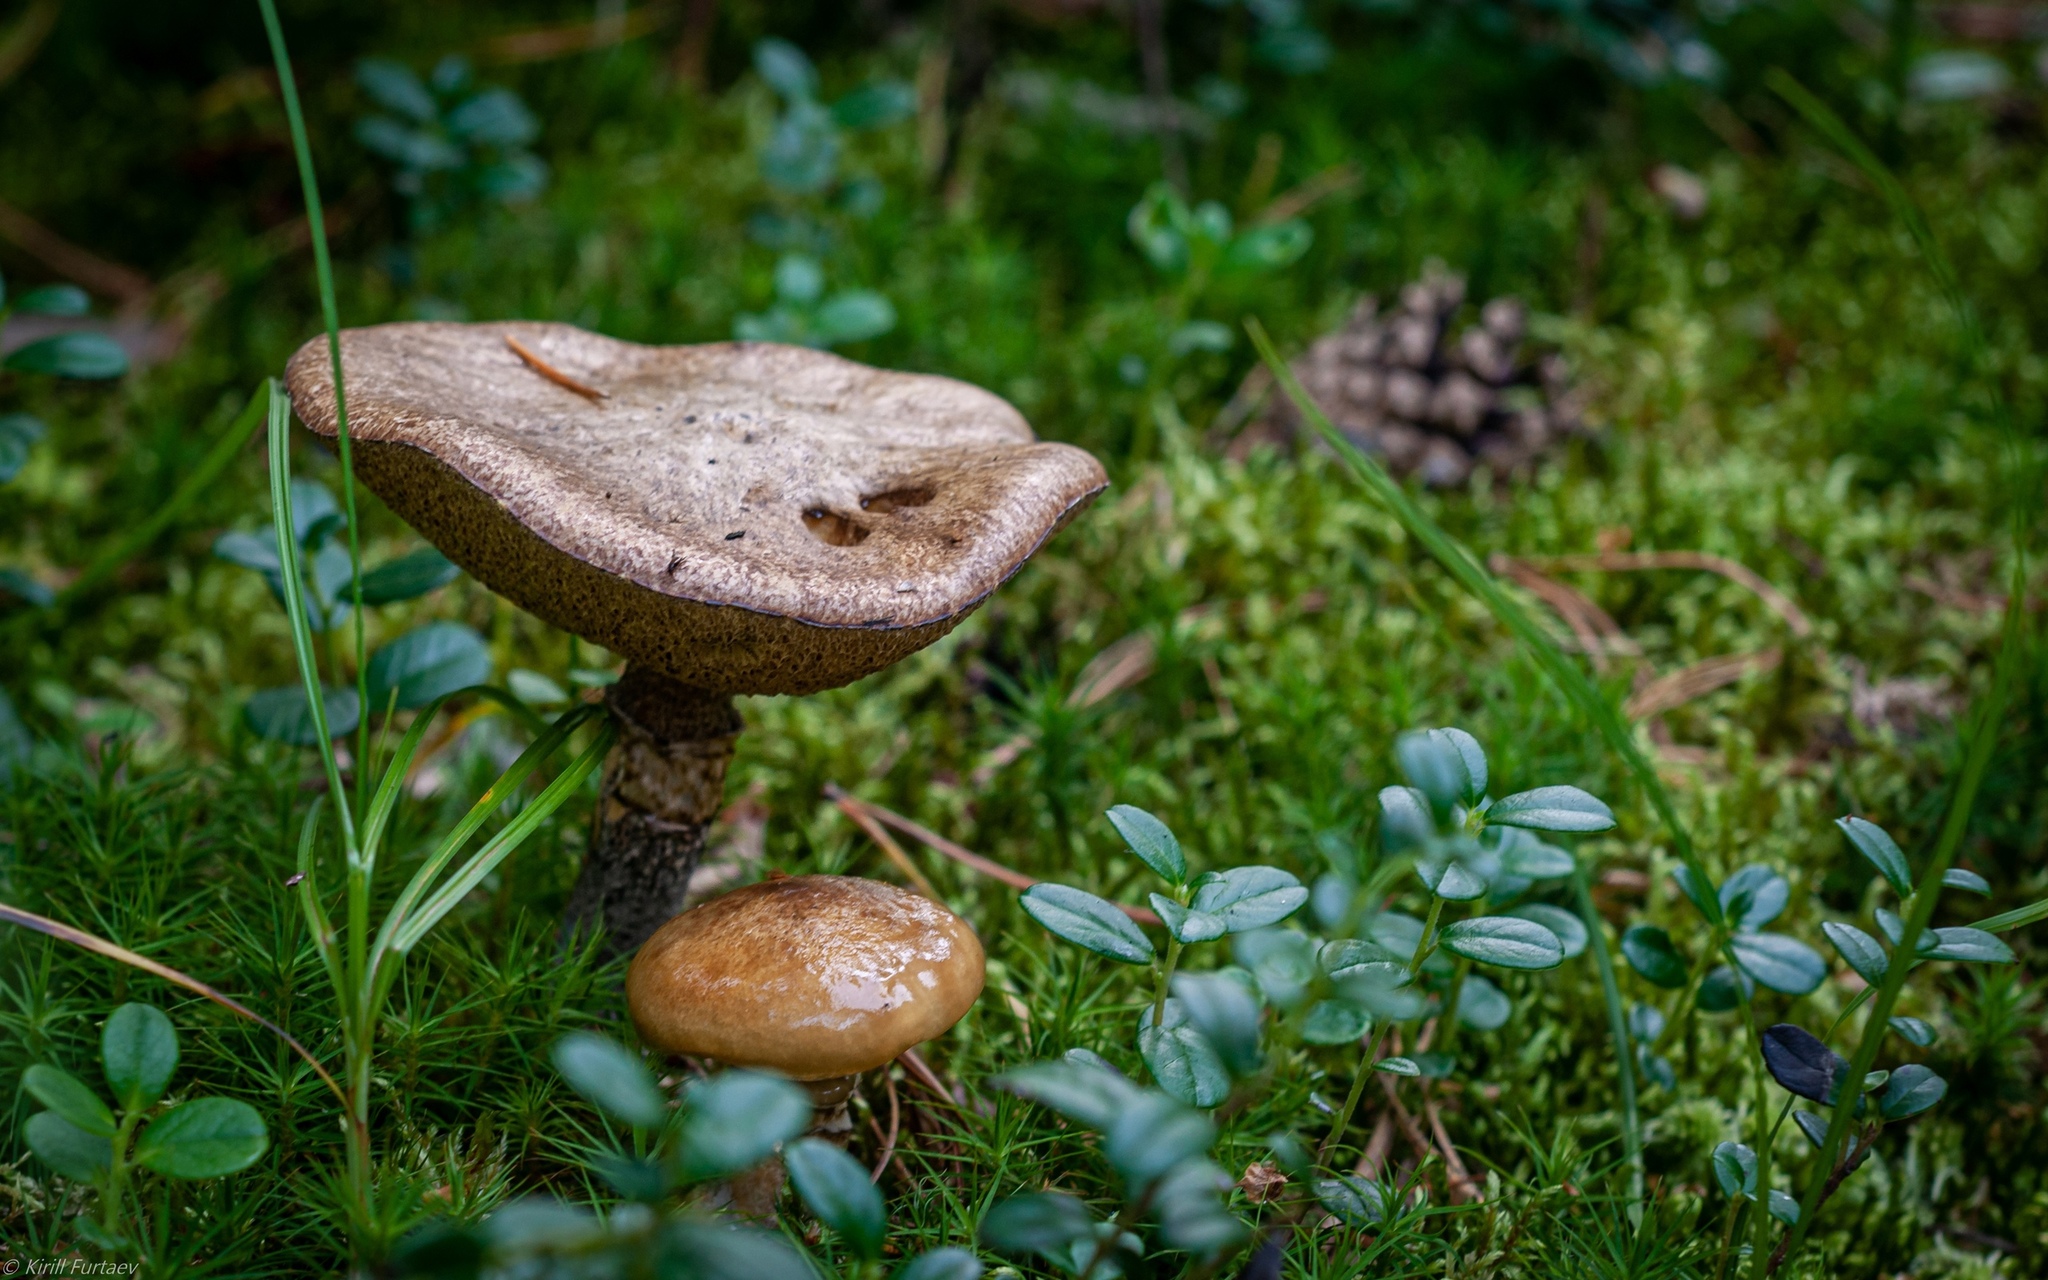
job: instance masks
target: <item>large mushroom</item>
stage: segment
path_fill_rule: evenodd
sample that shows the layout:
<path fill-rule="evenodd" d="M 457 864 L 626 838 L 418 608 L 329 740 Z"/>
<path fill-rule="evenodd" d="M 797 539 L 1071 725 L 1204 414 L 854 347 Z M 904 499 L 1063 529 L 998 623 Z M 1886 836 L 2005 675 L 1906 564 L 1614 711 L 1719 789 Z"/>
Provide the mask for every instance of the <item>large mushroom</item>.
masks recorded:
<path fill-rule="evenodd" d="M 1018 411 L 994 394 L 948 378 L 877 370 L 822 352 L 759 342 L 656 347 L 624 342 L 559 323 L 398 323 L 345 331 L 341 341 L 355 469 L 365 484 L 456 564 L 525 610 L 628 659 L 623 676 L 607 693 L 620 738 L 605 766 L 599 823 L 567 911 L 570 928 L 604 926 L 613 951 L 632 950 L 681 908 L 741 725 L 733 695 L 809 693 L 846 684 L 888 666 L 948 633 L 1107 483 L 1095 458 L 1071 446 L 1037 441 Z M 324 342 L 314 340 L 289 361 L 286 379 L 297 415 L 318 435 L 336 435 L 335 399 Z"/>

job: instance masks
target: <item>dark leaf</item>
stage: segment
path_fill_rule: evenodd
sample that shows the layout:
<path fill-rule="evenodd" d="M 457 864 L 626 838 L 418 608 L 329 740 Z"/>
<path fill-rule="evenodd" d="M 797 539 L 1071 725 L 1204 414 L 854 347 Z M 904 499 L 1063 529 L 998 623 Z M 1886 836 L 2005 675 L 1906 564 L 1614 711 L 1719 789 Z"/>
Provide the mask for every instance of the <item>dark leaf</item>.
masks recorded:
<path fill-rule="evenodd" d="M 1734 927 L 1745 930 L 1760 929 L 1780 915 L 1789 902 L 1790 886 L 1783 876 L 1763 865 L 1751 864 L 1736 871 L 1724 881 L 1719 891 L 1719 900 L 1725 915 Z"/>
<path fill-rule="evenodd" d="M 1666 932 L 1654 926 L 1638 925 L 1626 930 L 1620 941 L 1620 949 L 1631 967 L 1640 975 L 1655 985 L 1671 989 L 1683 988 L 1688 978 L 1688 965 L 1677 952 Z"/>
<path fill-rule="evenodd" d="M 1817 1150 L 1824 1148 L 1829 1121 L 1815 1113 L 1800 1109 L 1794 1109 L 1791 1116 L 1796 1125 L 1812 1146 Z"/>
<path fill-rule="evenodd" d="M 1159 915 L 1170 935 L 1184 945 L 1210 941 L 1223 937 L 1229 932 L 1228 925 L 1222 916 L 1192 910 L 1161 894 L 1151 893 L 1148 899 L 1155 913 Z"/>
<path fill-rule="evenodd" d="M 446 694 L 488 681 L 493 667 L 488 645 L 473 629 L 456 622 L 434 622 L 408 632 L 379 648 L 370 658 L 367 675 L 371 706 L 379 711 L 390 706 L 408 710 L 422 707 Z"/>
<path fill-rule="evenodd" d="M 1809 946 L 1785 935 L 1765 933 L 1741 933 L 1729 939 L 1729 946 L 1737 965 L 1760 985 L 1785 994 L 1804 995 L 1816 989 L 1826 977 L 1826 964 L 1820 954 Z"/>
<path fill-rule="evenodd" d="M 1547 786 L 1509 796 L 1494 803 L 1485 813 L 1488 824 L 1570 833 L 1590 833 L 1609 830 L 1616 824 L 1612 812 L 1605 803 L 1578 788 L 1569 786 Z"/>
<path fill-rule="evenodd" d="M 1563 947 L 1556 935 L 1540 924 L 1520 917 L 1498 916 L 1462 920 L 1445 927 L 1440 934 L 1442 946 L 1454 954 L 1482 963 L 1518 970 L 1540 970 L 1553 968 L 1562 963 L 1564 956 Z"/>
<path fill-rule="evenodd" d="M 1053 934 L 1096 953 L 1129 964 L 1150 964 L 1156 953 L 1147 937 L 1112 903 L 1082 890 L 1050 882 L 1040 882 L 1025 890 L 1019 901 L 1025 912 Z"/>
<path fill-rule="evenodd" d="M 1852 925 L 1833 921 L 1822 924 L 1823 931 L 1837 951 L 1855 972 L 1873 987 L 1882 983 L 1888 967 L 1888 957 L 1876 939 Z"/>
<path fill-rule="evenodd" d="M 792 1183 L 814 1217 L 835 1231 L 859 1257 L 871 1260 L 879 1257 L 887 1225 L 883 1198 L 860 1163 L 837 1146 L 817 1138 L 806 1138 L 787 1144 L 782 1157 Z"/>
<path fill-rule="evenodd" d="M 1147 811 L 1130 805 L 1117 805 L 1108 810 L 1106 816 L 1133 852 L 1153 871 L 1171 884 L 1179 885 L 1187 880 L 1187 868 L 1184 854 L 1177 839 L 1166 825 Z"/>
<path fill-rule="evenodd" d="M 761 1163 L 782 1143 L 803 1133 L 812 1123 L 812 1106 L 808 1093 L 786 1080 L 752 1071 L 728 1070 L 689 1088 L 676 1160 L 684 1178 L 705 1179 L 726 1176 Z"/>
<path fill-rule="evenodd" d="M 111 338 L 97 332 L 77 331 L 47 337 L 24 345 L 0 360 L 0 367 L 17 372 L 43 374 L 79 380 L 102 380 L 120 377 L 128 371 L 129 361 L 125 350 Z"/>
<path fill-rule="evenodd" d="M 1205 1108 L 1218 1106 L 1230 1095 L 1230 1076 L 1215 1048 L 1187 1018 L 1177 998 L 1167 998 L 1162 1026 L 1152 1025 L 1152 1008 L 1148 1005 L 1141 1016 L 1139 1039 L 1140 1054 L 1154 1079 L 1166 1093 L 1190 1105 Z"/>
<path fill-rule="evenodd" d="M 978 1234 L 983 1244 L 996 1251 L 1014 1254 L 1032 1252 L 1058 1258 L 1073 1241 L 1094 1239 L 1094 1219 L 1082 1202 L 1072 1196 L 1056 1193 L 1036 1193 L 1012 1197 L 993 1206 L 983 1218 Z"/>
<path fill-rule="evenodd" d="M 102 1058 L 106 1080 L 125 1109 L 138 1110 L 155 1103 L 164 1093 L 180 1059 L 176 1032 L 167 1014 L 147 1004 L 130 1003 L 118 1007 L 105 1024 L 102 1036 Z"/>
<path fill-rule="evenodd" d="M 1151 1186 L 1179 1163 L 1201 1157 L 1216 1139 L 1215 1127 L 1208 1117 L 1160 1094 L 1148 1091 L 1133 1101 L 1106 1131 L 1103 1154 L 1123 1179 L 1128 1199 L 1142 1199 Z"/>
<path fill-rule="evenodd" d="M 1758 1163 L 1754 1150 L 1741 1143 L 1723 1141 L 1714 1148 L 1712 1162 L 1717 1182 L 1725 1194 L 1731 1198 L 1742 1197 L 1755 1198 Z"/>
<path fill-rule="evenodd" d="M 1206 873 L 1194 880 L 1191 906 L 1194 910 L 1223 918 L 1230 932 L 1237 933 L 1277 924 L 1298 910 L 1308 899 L 1308 892 L 1292 874 L 1274 867 L 1253 865 Z"/>
<path fill-rule="evenodd" d="M 610 1038 L 578 1031 L 556 1041 L 549 1055 L 557 1070 L 578 1094 L 615 1120 L 643 1129 L 657 1129 L 665 1123 L 669 1110 L 653 1076 L 638 1056 Z"/>
<path fill-rule="evenodd" d="M 459 575 L 460 570 L 437 549 L 425 547 L 366 571 L 362 577 L 361 590 L 363 603 L 368 607 L 413 599 L 431 592 Z"/>
<path fill-rule="evenodd" d="M 91 308 L 90 299 L 84 290 L 75 285 L 60 283 L 38 287 L 22 294 L 15 304 L 15 309 L 23 313 L 62 317 L 77 317 L 87 315 Z"/>
<path fill-rule="evenodd" d="M 202 1179 L 224 1176 L 251 1166 L 269 1146 L 265 1125 L 255 1109 L 240 1100 L 206 1097 L 175 1105 L 151 1123 L 136 1141 L 135 1160 L 158 1173 L 181 1179 Z"/>
<path fill-rule="evenodd" d="M 1469 973 L 1464 980 L 1457 1008 L 1457 1020 L 1464 1025 L 1482 1032 L 1494 1031 L 1505 1025 L 1512 1013 L 1512 1004 L 1499 987 L 1478 973 Z"/>
<path fill-rule="evenodd" d="M 1992 892 L 1989 882 L 1982 876 L 1969 870 L 1958 868 L 1951 868 L 1943 874 L 1943 885 L 1987 896 Z"/>
<path fill-rule="evenodd" d="M 1258 1002 L 1242 983 L 1225 974 L 1180 972 L 1173 976 L 1171 989 L 1184 1015 L 1198 1029 L 1232 1075 L 1247 1076 L 1258 1070 L 1262 1060 L 1259 1045 L 1261 1011 Z"/>
<path fill-rule="evenodd" d="M 1899 1014 L 1889 1019 L 1888 1025 L 1904 1038 L 1917 1047 L 1925 1048 L 1931 1046 L 1938 1036 L 1935 1030 L 1930 1024 L 1919 1018 Z"/>
<path fill-rule="evenodd" d="M 53 1170 L 64 1177 L 80 1182 L 90 1181 L 111 1165 L 112 1149 L 109 1138 L 86 1132 L 52 1111 L 43 1111 L 30 1116 L 23 1128 L 23 1135 L 31 1151 Z"/>
<path fill-rule="evenodd" d="M 1719 1013 L 1735 1010 L 1741 1004 L 1745 990 L 1753 994 L 1755 983 L 1745 975 L 1740 975 L 1731 965 L 1719 965 L 1709 972 L 1701 984 L 1696 1000 L 1697 1007 L 1704 1012 Z"/>
<path fill-rule="evenodd" d="M 1319 1180 L 1315 1185 L 1317 1198 L 1324 1208 L 1348 1225 L 1364 1227 L 1382 1222 L 1384 1215 L 1384 1197 L 1377 1185 L 1356 1174 L 1342 1174 L 1334 1178 Z"/>
<path fill-rule="evenodd" d="M 1370 1016 L 1361 1008 L 1341 1000 L 1322 1000 L 1311 1007 L 1301 1026 L 1301 1037 L 1307 1043 L 1323 1045 L 1356 1043 L 1371 1027 Z"/>
<path fill-rule="evenodd" d="M 1893 1072 L 1879 1101 L 1880 1114 L 1887 1120 L 1904 1119 L 1927 1110 L 1938 1103 L 1945 1096 L 1948 1086 L 1945 1080 L 1924 1065 L 1910 1064 L 1900 1067 Z"/>
<path fill-rule="evenodd" d="M 1105 1062 L 1077 1059 L 1075 1050 L 1064 1059 L 1030 1064 L 994 1076 L 990 1084 L 1031 1100 L 1098 1131 L 1104 1131 L 1139 1098 L 1141 1090 Z"/>
<path fill-rule="evenodd" d="M 254 733 L 267 740 L 298 746 L 316 745 L 318 733 L 302 686 L 292 685 L 258 691 L 251 696 L 244 709 L 244 720 Z M 359 721 L 356 689 L 351 688 L 331 688 L 323 691 L 328 733 L 333 737 L 353 732 Z"/>
<path fill-rule="evenodd" d="M 983 1264 L 967 1249 L 956 1247 L 942 1247 L 910 1258 L 895 1270 L 890 1280 L 979 1280 L 984 1271 Z"/>
<path fill-rule="evenodd" d="M 1763 1038 L 1763 1052 L 1767 1068 L 1779 1085 L 1794 1095 L 1832 1106 L 1837 1079 L 1847 1069 L 1848 1063 L 1809 1032 L 1793 1024 L 1781 1023 L 1766 1029 Z"/>
<path fill-rule="evenodd" d="M 21 1086 L 25 1091 L 71 1125 L 92 1136 L 107 1138 L 116 1134 L 116 1120 L 111 1110 L 84 1082 L 60 1068 L 47 1064 L 33 1064 L 22 1075 Z"/>
<path fill-rule="evenodd" d="M 1514 908 L 1502 914 L 1532 921 L 1549 930 L 1560 941 L 1565 959 L 1575 958 L 1584 952 L 1590 940 L 1586 926 L 1576 914 L 1564 908 L 1544 903 L 1527 903 Z"/>
<path fill-rule="evenodd" d="M 1936 928 L 1926 931 L 1933 939 L 1933 946 L 1921 945 L 1919 953 L 1927 959 L 1999 964 L 2012 964 L 2016 958 L 2010 947 L 1995 935 L 1981 929 L 1965 926 Z"/>
<path fill-rule="evenodd" d="M 1859 817 L 1850 816 L 1838 819 L 1836 824 L 1856 847 L 1878 870 L 1902 899 L 1909 897 L 1913 890 L 1907 862 L 1899 846 L 1884 829 Z"/>
<path fill-rule="evenodd" d="M 39 419 L 24 413 L 0 414 L 0 485 L 11 481 L 25 466 L 31 447 L 46 435 L 46 425 Z"/>

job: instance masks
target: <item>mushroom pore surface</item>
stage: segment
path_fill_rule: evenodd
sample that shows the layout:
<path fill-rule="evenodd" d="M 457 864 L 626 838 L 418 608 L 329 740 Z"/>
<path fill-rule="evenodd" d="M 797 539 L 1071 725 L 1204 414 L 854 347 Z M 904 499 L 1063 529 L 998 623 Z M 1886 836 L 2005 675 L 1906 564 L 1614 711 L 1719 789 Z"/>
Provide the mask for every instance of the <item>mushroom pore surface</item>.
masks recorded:
<path fill-rule="evenodd" d="M 396 512 L 480 582 L 543 619 L 691 686 L 728 694 L 805 693 L 849 683 L 942 637 L 1107 484 L 1101 466 L 1084 450 L 1036 439 L 1018 411 L 994 394 L 948 378 L 878 370 L 827 353 L 760 342 L 646 347 L 560 324 L 425 322 L 352 329 L 341 336 L 357 474 Z M 314 340 L 293 356 L 286 375 L 295 410 L 314 432 L 333 438 L 338 419 L 325 341 Z M 567 377 L 604 394 L 587 397 L 544 376 L 507 345 L 509 338 Z"/>
<path fill-rule="evenodd" d="M 674 917 L 641 947 L 630 968 L 625 987 L 632 1016 L 645 1042 L 664 1051 L 709 1057 L 728 1064 L 769 1068 L 798 1080 L 826 1079 L 870 1070 L 952 1027 L 979 996 L 984 980 L 984 950 L 969 925 L 937 903 L 882 882 L 848 876 L 783 877 L 739 889 Z"/>

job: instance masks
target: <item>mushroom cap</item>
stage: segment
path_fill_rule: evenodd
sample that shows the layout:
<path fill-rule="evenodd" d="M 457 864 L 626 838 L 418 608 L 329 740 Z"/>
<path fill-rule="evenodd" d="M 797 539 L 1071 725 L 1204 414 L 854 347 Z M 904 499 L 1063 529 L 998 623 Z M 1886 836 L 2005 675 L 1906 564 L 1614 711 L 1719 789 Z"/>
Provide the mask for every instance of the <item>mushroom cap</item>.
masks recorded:
<path fill-rule="evenodd" d="M 824 352 L 761 342 L 646 347 L 560 324 L 423 322 L 350 329 L 341 336 L 355 470 L 364 482 L 415 529 L 486 586 L 547 621 L 687 684 L 722 693 L 803 693 L 844 684 L 892 664 L 950 631 L 1108 483 L 1100 464 L 1082 449 L 1037 440 L 1017 410 L 996 395 L 950 378 L 877 370 Z M 285 376 L 297 414 L 318 435 L 336 435 L 335 405 L 326 343 L 316 338 L 293 356 Z M 538 372 L 509 347 L 508 338 L 604 398 L 584 396 Z"/>
<path fill-rule="evenodd" d="M 772 879 L 733 891 L 675 916 L 642 945 L 629 968 L 625 987 L 632 1018 L 644 1041 L 664 1051 L 709 1057 L 727 1064 L 768 1068 L 800 1081 L 852 1075 L 877 1067 L 954 1026 L 981 993 L 985 954 L 972 928 L 941 905 L 887 883 L 856 877 L 809 875 Z"/>

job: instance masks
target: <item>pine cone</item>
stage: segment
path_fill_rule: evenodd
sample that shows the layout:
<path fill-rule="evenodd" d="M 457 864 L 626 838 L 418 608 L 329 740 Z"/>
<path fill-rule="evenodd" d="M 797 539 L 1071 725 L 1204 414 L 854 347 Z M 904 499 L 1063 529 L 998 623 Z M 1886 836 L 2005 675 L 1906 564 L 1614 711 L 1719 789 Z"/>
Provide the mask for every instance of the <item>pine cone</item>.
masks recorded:
<path fill-rule="evenodd" d="M 1500 473 L 1522 467 L 1582 427 L 1563 358 L 1554 351 L 1532 352 L 1526 347 L 1526 309 L 1514 297 L 1493 298 L 1480 308 L 1477 321 L 1453 336 L 1452 323 L 1464 301 L 1465 280 L 1433 263 L 1420 278 L 1401 289 L 1399 309 L 1382 315 L 1373 296 L 1361 300 L 1345 328 L 1318 339 L 1292 366 L 1304 387 L 1346 437 L 1380 457 L 1395 475 L 1417 475 L 1435 488 L 1462 484 L 1481 460 Z M 1251 434 L 1263 439 L 1299 435 L 1300 420 L 1284 397 L 1273 396 Z"/>

